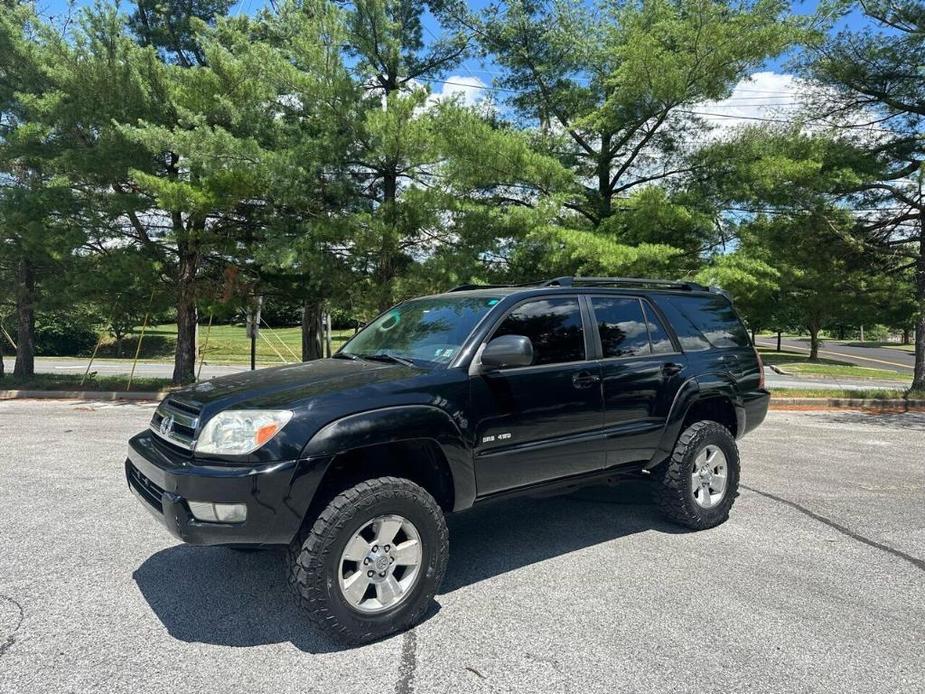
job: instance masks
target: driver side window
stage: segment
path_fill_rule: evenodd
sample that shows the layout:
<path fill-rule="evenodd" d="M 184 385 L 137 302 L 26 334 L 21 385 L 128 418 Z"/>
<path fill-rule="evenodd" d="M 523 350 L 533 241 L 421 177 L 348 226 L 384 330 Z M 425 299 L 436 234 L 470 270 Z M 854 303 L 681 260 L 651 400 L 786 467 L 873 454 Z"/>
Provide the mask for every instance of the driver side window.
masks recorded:
<path fill-rule="evenodd" d="M 505 335 L 521 335 L 529 338 L 533 344 L 534 354 L 533 365 L 581 361 L 586 359 L 582 318 L 577 298 L 552 298 L 530 301 L 520 305 L 505 319 L 495 332 L 492 339 Z"/>

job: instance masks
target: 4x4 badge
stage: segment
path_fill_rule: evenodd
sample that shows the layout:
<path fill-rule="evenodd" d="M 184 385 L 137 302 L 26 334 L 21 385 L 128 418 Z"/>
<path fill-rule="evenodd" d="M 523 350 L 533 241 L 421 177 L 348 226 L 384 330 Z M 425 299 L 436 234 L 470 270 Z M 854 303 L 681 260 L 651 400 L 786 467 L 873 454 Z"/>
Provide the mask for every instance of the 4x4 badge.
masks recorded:
<path fill-rule="evenodd" d="M 164 417 L 163 417 L 159 425 L 159 431 L 161 435 L 167 435 L 172 429 L 174 422 L 173 416 L 169 415 Z"/>

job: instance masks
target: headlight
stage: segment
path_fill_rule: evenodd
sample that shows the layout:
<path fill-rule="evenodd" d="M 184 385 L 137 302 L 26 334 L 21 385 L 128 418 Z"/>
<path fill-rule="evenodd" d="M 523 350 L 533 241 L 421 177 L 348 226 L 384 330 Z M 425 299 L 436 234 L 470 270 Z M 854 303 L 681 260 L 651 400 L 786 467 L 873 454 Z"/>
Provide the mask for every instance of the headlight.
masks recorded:
<path fill-rule="evenodd" d="M 242 455 L 250 453 L 262 446 L 274 437 L 290 420 L 293 413 L 287 410 L 229 410 L 218 414 L 208 421 L 198 438 L 195 448 L 196 453 L 227 454 Z"/>

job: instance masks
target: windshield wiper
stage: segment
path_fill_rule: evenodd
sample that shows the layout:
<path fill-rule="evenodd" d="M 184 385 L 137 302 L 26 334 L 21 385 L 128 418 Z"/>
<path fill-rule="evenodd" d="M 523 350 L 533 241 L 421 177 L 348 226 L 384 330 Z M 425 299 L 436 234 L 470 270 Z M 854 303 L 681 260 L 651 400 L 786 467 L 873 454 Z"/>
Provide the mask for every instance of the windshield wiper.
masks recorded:
<path fill-rule="evenodd" d="M 414 366 L 414 362 L 412 360 L 386 353 L 376 353 L 374 354 L 366 354 L 356 355 L 360 358 L 375 361 L 392 362 L 407 366 Z"/>
<path fill-rule="evenodd" d="M 359 360 L 360 358 L 359 356 L 348 352 L 339 352 L 332 355 L 332 358 L 344 359 L 355 360 Z"/>

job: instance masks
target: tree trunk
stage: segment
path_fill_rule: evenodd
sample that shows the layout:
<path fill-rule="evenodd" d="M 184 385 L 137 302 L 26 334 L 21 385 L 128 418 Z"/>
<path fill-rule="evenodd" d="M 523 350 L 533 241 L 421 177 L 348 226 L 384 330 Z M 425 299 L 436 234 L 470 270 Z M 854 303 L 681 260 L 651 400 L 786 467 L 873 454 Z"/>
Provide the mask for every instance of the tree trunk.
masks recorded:
<path fill-rule="evenodd" d="M 321 301 L 305 300 L 302 313 L 302 362 L 309 361 L 322 358 L 321 322 L 322 318 L 322 305 Z"/>
<path fill-rule="evenodd" d="M 612 201 L 613 195 L 611 191 L 610 184 L 611 165 L 612 157 L 610 153 L 611 143 L 611 136 L 608 132 L 602 135 L 600 153 L 597 166 L 599 205 L 598 213 L 600 222 L 611 216 L 612 212 Z"/>
<path fill-rule="evenodd" d="M 3 358 L 4 356 L 4 336 L 0 333 L 0 379 L 2 379 L 4 375 L 5 371 L 5 367 Z"/>
<path fill-rule="evenodd" d="M 919 220 L 919 253 L 917 261 L 916 284 L 916 307 L 914 375 L 911 390 L 925 390 L 925 220 L 921 214 Z"/>
<path fill-rule="evenodd" d="M 331 315 L 329 311 L 324 314 L 325 355 L 330 358 L 333 354 L 332 327 Z"/>
<path fill-rule="evenodd" d="M 911 340 L 911 331 L 909 327 L 905 327 L 902 331 L 902 345 L 909 345 Z"/>
<path fill-rule="evenodd" d="M 379 251 L 379 256 L 376 271 L 376 276 L 378 295 L 378 307 L 381 312 L 387 309 L 392 305 L 391 283 L 394 278 L 394 261 L 395 251 L 392 236 L 395 220 L 398 180 L 397 170 L 392 166 L 383 175 L 383 212 L 385 219 L 385 229 Z"/>
<path fill-rule="evenodd" d="M 819 326 L 814 325 L 809 327 L 810 337 L 810 350 L 809 361 L 818 361 L 819 343 L 818 335 L 820 330 Z"/>
<path fill-rule="evenodd" d="M 34 375 L 35 329 L 34 318 L 35 290 L 34 270 L 28 259 L 22 259 L 19 265 L 17 277 L 16 298 L 16 305 L 18 328 L 16 359 L 14 369 L 14 376 L 26 377 Z"/>
<path fill-rule="evenodd" d="M 197 254 L 185 243 L 178 243 L 180 261 L 177 285 L 176 306 L 177 339 L 172 384 L 179 385 L 193 382 L 195 378 L 197 324 L 196 286 Z"/>
<path fill-rule="evenodd" d="M 777 341 L 776 350 L 777 352 L 781 352 L 781 345 L 782 333 L 781 331 L 777 331 Z"/>

